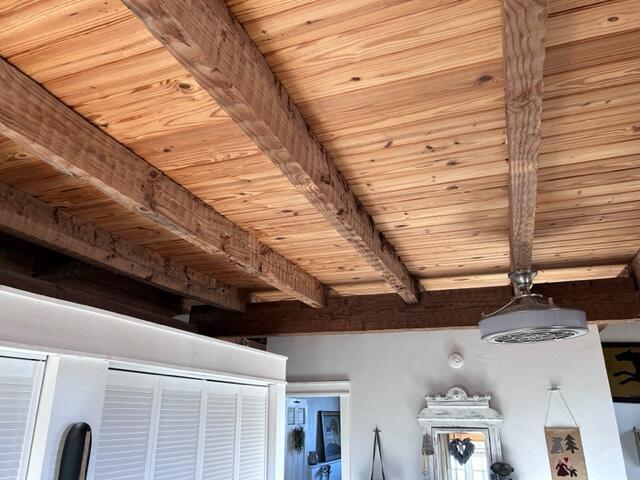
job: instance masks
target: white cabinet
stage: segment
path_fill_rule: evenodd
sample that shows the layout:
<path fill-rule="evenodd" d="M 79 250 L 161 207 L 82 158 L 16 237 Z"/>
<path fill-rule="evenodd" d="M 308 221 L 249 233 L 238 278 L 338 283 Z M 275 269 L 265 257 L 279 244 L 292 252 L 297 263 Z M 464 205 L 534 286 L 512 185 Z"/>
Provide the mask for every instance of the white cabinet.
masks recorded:
<path fill-rule="evenodd" d="M 265 480 L 267 463 L 268 387 L 213 382 L 200 379 L 179 378 L 133 372 L 116 371 L 110 370 L 108 378 L 100 435 L 97 442 L 95 480 Z"/>

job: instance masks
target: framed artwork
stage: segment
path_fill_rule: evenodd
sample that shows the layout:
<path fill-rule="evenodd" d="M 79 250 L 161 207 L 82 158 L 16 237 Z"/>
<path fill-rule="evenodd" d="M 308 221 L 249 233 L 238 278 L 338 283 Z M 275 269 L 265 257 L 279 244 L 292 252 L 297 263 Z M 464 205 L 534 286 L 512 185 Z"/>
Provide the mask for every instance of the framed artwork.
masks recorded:
<path fill-rule="evenodd" d="M 545 435 L 550 465 L 552 479 L 572 478 L 578 480 L 586 480 L 588 479 L 579 428 L 576 427 L 572 428 L 545 428 Z"/>
<path fill-rule="evenodd" d="M 305 408 L 299 407 L 297 408 L 297 412 L 296 423 L 299 424 L 305 424 L 306 420 L 306 412 Z"/>
<path fill-rule="evenodd" d="M 341 458 L 341 436 L 340 411 L 318 411 L 318 421 L 319 425 L 318 432 L 319 448 L 323 461 L 327 462 Z"/>
<path fill-rule="evenodd" d="M 635 403 L 640 403 L 640 343 L 603 343 L 602 345 L 608 379 L 614 402 Z"/>
<path fill-rule="evenodd" d="M 287 412 L 287 425 L 295 425 L 295 408 L 293 407 L 288 407 Z"/>

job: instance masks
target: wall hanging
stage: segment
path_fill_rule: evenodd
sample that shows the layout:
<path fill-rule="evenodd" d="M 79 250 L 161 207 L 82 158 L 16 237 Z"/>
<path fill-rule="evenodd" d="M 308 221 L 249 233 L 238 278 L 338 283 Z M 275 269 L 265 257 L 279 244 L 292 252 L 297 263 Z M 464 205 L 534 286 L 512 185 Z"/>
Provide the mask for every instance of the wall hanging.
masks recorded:
<path fill-rule="evenodd" d="M 614 402 L 631 403 L 640 403 L 640 343 L 603 343 L 602 346 L 608 378 Z"/>
<path fill-rule="evenodd" d="M 293 447 L 296 453 L 300 454 L 304 452 L 305 444 L 305 431 L 303 427 L 299 426 L 292 430 L 293 438 Z"/>
<path fill-rule="evenodd" d="M 579 427 L 562 393 L 558 387 L 551 387 L 549 393 L 547 411 L 545 419 L 545 436 L 547 447 L 552 479 L 562 479 L 567 478 L 571 479 L 584 480 L 588 479 Z M 559 396 L 562 401 L 562 404 L 572 421 L 573 427 L 551 427 L 547 426 L 551 404 L 554 395 Z"/>
<path fill-rule="evenodd" d="M 287 412 L 287 425 L 295 425 L 296 421 L 295 414 L 295 408 L 293 407 L 288 407 Z"/>
<path fill-rule="evenodd" d="M 318 411 L 318 452 L 321 459 L 325 462 L 336 460 L 341 458 L 341 432 L 340 411 Z"/>

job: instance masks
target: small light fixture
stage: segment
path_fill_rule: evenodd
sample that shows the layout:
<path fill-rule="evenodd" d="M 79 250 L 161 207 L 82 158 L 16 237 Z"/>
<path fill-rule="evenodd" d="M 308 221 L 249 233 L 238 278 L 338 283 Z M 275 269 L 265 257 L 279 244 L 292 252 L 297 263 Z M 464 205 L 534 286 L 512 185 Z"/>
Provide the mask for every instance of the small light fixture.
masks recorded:
<path fill-rule="evenodd" d="M 498 310 L 486 316 L 480 321 L 480 331 L 482 340 L 491 343 L 535 343 L 579 337 L 588 333 L 588 326 L 585 312 L 580 310 L 561 308 L 554 304 L 550 297 L 547 303 L 541 301 L 541 295 L 531 293 L 531 289 L 536 272 L 529 269 L 513 271 L 508 275 L 514 287 L 515 295 L 507 304 Z"/>

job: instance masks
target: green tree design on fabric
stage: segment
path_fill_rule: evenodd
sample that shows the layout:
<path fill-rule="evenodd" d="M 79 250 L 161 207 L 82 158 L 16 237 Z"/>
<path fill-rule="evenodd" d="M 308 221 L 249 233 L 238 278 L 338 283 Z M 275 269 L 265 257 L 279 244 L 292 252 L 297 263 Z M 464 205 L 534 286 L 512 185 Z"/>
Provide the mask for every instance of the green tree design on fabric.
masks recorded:
<path fill-rule="evenodd" d="M 575 438 L 570 434 L 568 434 L 565 438 L 565 444 L 566 450 L 571 452 L 572 454 L 580 450 L 577 445 Z"/>

